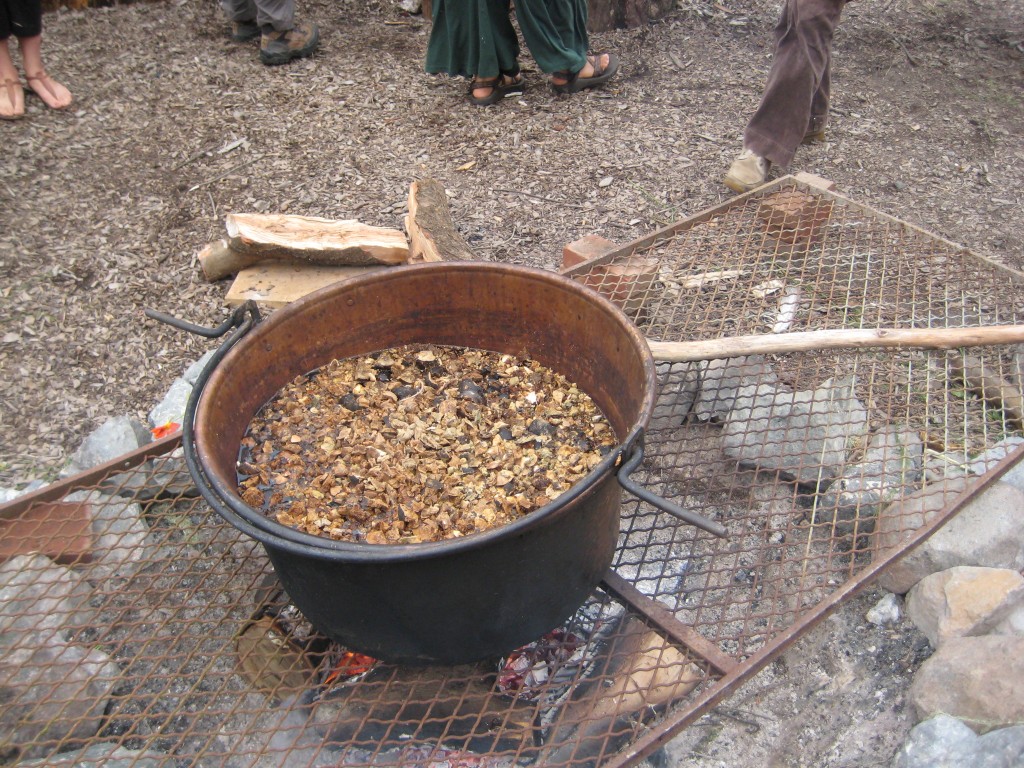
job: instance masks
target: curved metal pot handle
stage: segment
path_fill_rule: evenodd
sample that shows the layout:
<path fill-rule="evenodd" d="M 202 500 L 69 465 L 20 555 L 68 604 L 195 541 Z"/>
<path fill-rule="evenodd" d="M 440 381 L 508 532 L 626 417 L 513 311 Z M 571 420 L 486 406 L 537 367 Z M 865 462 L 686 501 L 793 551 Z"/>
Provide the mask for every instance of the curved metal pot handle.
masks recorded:
<path fill-rule="evenodd" d="M 654 494 L 635 483 L 629 476 L 639 466 L 643 459 L 644 443 L 644 434 L 641 428 L 633 440 L 625 448 L 623 452 L 624 460 L 619 469 L 617 476 L 619 483 L 624 489 L 662 511 L 672 515 L 686 522 L 721 538 L 726 538 L 728 534 L 725 527 L 703 516 L 685 509 L 676 504 Z"/>
<path fill-rule="evenodd" d="M 230 515 L 231 500 L 226 504 L 214 490 L 214 480 L 204 471 L 198 458 L 194 438 L 194 421 L 199 399 L 211 375 L 232 347 L 261 321 L 262 317 L 255 302 L 248 300 L 234 310 L 231 316 L 219 326 L 213 329 L 193 324 L 154 310 L 146 309 L 145 314 L 151 318 L 189 332 L 209 338 L 217 338 L 232 332 L 221 344 L 204 367 L 195 381 L 186 406 L 182 427 L 182 444 L 186 465 L 201 494 L 213 510 L 254 538 L 261 540 L 254 532 L 255 528 L 245 523 L 244 519 L 236 520 Z"/>

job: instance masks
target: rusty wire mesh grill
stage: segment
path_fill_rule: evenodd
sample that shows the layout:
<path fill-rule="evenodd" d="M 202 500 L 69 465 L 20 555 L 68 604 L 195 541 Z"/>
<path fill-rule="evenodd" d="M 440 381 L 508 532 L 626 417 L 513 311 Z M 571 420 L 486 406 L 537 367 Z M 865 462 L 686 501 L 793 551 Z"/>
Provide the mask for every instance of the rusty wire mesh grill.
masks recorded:
<path fill-rule="evenodd" d="M 402 668 L 365 659 L 320 637 L 280 592 L 262 548 L 214 516 L 198 496 L 171 439 L 0 508 L 0 763 L 107 764 L 152 766 L 631 766 L 716 704 L 831 610 L 944 522 L 1015 460 L 1022 419 L 1017 349 L 988 346 L 951 352 L 919 348 L 820 351 L 659 365 L 661 395 L 646 436 L 647 457 L 636 479 L 654 492 L 726 525 L 730 537 L 719 540 L 630 497 L 624 501 L 620 541 L 612 571 L 570 622 L 505 658 L 456 667 Z M 679 341 L 798 330 L 971 327 L 1019 323 L 1023 304 L 1018 275 L 899 221 L 788 177 L 567 272 L 619 301 L 652 340 Z"/>

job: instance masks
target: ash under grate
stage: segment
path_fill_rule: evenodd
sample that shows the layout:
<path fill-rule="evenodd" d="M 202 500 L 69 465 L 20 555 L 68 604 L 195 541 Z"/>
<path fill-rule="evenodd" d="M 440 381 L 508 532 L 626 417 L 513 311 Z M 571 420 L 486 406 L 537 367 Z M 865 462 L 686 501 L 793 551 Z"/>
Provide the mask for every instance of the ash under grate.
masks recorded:
<path fill-rule="evenodd" d="M 311 633 L 272 591 L 271 569 L 261 549 L 216 518 L 196 496 L 171 440 L 0 508 L 0 603 L 0 685 L 7 700 L 0 718 L 2 762 L 67 759 L 144 766 L 393 766 L 632 765 L 749 678 L 815 622 L 952 515 L 1012 460 L 1021 428 L 1019 351 L 1009 345 L 951 351 L 917 348 L 793 353 L 659 365 L 660 398 L 646 436 L 646 459 L 635 478 L 654 492 L 726 525 L 730 538 L 718 540 L 627 496 L 614 569 L 571 621 L 519 655 L 459 667 L 405 668 L 367 662 Z M 651 340 L 719 339 L 746 334 L 855 329 L 972 327 L 1018 323 L 1024 308 L 1018 275 L 897 220 L 788 178 L 700 214 L 569 272 L 620 301 Z M 41 555 L 16 553 L 28 535 Z"/>

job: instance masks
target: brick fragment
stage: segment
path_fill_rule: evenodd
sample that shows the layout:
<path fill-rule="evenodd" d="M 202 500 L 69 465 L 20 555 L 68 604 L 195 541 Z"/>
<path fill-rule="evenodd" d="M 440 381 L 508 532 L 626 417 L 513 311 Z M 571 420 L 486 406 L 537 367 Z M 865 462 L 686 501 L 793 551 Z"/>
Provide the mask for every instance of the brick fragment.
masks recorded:
<path fill-rule="evenodd" d="M 782 190 L 766 197 L 760 203 L 757 214 L 764 224 L 767 232 L 772 237 L 791 244 L 802 242 L 816 242 L 822 236 L 822 226 L 829 220 L 832 210 L 832 200 L 815 196 L 798 190 Z"/>
<path fill-rule="evenodd" d="M 91 511 L 88 502 L 56 502 L 33 505 L 16 519 L 0 519 L 0 563 L 18 555 L 37 552 L 62 565 L 91 562 L 93 543 Z"/>
<path fill-rule="evenodd" d="M 562 264 L 561 269 L 564 271 L 584 262 L 603 256 L 617 248 L 616 243 L 596 234 L 589 234 L 563 247 Z"/>

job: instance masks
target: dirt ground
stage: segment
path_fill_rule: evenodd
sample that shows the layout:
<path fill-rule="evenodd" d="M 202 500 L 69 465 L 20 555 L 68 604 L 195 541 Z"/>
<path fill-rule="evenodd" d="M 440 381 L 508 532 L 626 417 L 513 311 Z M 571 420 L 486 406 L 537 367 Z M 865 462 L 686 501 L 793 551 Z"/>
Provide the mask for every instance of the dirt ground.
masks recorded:
<path fill-rule="evenodd" d="M 777 4 L 769 0 L 681 0 L 677 11 L 646 28 L 595 34 L 592 47 L 620 52 L 622 76 L 607 89 L 569 97 L 555 95 L 528 59 L 526 96 L 483 111 L 466 103 L 463 82 L 428 76 L 421 69 L 430 24 L 384 0 L 345 3 L 299 0 L 300 13 L 321 23 L 324 43 L 315 58 L 272 69 L 257 62 L 255 44 L 233 44 L 214 0 L 177 0 L 46 14 L 44 45 L 49 69 L 67 82 L 77 98 L 70 112 L 52 112 L 30 97 L 27 120 L 0 123 L 0 486 L 53 477 L 86 434 L 113 414 L 145 415 L 177 376 L 213 343 L 146 319 L 145 307 L 211 326 L 223 319 L 227 280 L 208 284 L 194 260 L 198 248 L 224 234 L 223 215 L 233 211 L 288 212 L 401 228 L 409 182 L 422 176 L 438 178 L 449 191 L 453 217 L 481 259 L 556 268 L 563 245 L 591 231 L 623 244 L 730 197 L 721 181 L 768 72 Z M 1015 267 L 1024 267 L 1024 52 L 1024 3 L 992 0 L 859 0 L 849 6 L 835 41 L 833 114 L 828 143 L 801 148 L 793 167 L 833 179 L 841 193 Z"/>
<path fill-rule="evenodd" d="M 554 95 L 528 58 L 526 96 L 483 111 L 467 104 L 464 83 L 422 73 L 429 24 L 386 1 L 298 0 L 300 13 L 322 25 L 322 48 L 314 58 L 271 69 L 258 63 L 255 44 L 233 44 L 215 0 L 173 0 L 46 14 L 44 42 L 49 71 L 69 85 L 77 100 L 68 112 L 52 112 L 30 97 L 27 118 L 0 126 L 0 487 L 53 479 L 84 436 L 112 415 L 145 416 L 187 366 L 215 344 L 145 318 L 146 307 L 209 326 L 223 320 L 228 282 L 207 283 L 194 259 L 199 248 L 223 234 L 225 213 L 247 211 L 305 214 L 401 228 L 410 181 L 437 177 L 449 191 L 452 216 L 480 259 L 557 268 L 563 245 L 590 232 L 623 244 L 730 198 L 721 177 L 739 149 L 744 122 L 756 105 L 770 62 L 775 0 L 679 0 L 677 11 L 647 27 L 593 35 L 593 48 L 621 54 L 622 74 L 609 88 L 570 97 Z M 833 106 L 828 142 L 800 149 L 793 167 L 832 179 L 843 194 L 1020 270 L 1024 263 L 1024 4 L 1021 0 L 856 0 L 845 14 L 834 45 Z M 811 718 L 824 689 L 809 693 L 791 681 L 774 700 L 763 698 L 777 679 L 800 679 L 808 669 L 765 671 L 743 694 L 792 709 L 758 731 L 725 717 L 712 743 L 674 742 L 673 760 L 705 760 L 691 765 L 867 766 L 885 763 L 908 724 L 888 697 L 868 712 L 876 692 L 903 681 L 915 658 L 916 636 L 906 633 L 885 647 L 905 651 L 863 685 L 835 689 L 828 719 Z M 826 636 L 837 658 L 860 658 L 856 670 L 877 666 L 862 615 L 867 603 L 845 610 Z M 867 735 L 850 724 L 849 711 L 866 713 Z M 847 653 L 840 639 L 856 633 L 859 651 Z M 819 651 L 803 652 L 792 652 L 820 665 Z M 856 688 L 859 705 L 842 698 Z"/>

